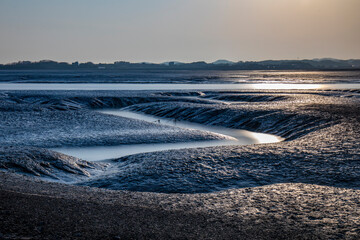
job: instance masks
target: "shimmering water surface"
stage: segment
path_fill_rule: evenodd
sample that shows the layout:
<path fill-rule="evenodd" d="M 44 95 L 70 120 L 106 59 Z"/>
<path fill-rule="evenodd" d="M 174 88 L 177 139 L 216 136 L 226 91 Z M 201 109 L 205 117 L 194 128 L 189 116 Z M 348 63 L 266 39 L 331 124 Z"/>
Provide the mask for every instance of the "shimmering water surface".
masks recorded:
<path fill-rule="evenodd" d="M 88 83 L 62 83 L 58 84 L 52 83 L 0 83 L 0 90 L 241 90 L 264 89 L 262 90 L 271 89 L 281 89 L 298 90 L 302 89 L 306 90 L 313 89 L 360 89 L 360 83 L 350 84 L 351 83 L 323 84 L 291 84 L 279 83 L 249 84 L 245 83 L 233 84 L 156 84 L 150 83 L 142 84 L 144 83 L 134 84 L 108 83 L 100 83 L 96 84 Z"/>
<path fill-rule="evenodd" d="M 121 110 L 101 110 L 100 113 L 108 114 L 135 119 L 171 126 L 189 129 L 194 129 L 216 133 L 228 136 L 230 140 L 214 141 L 185 142 L 181 143 L 168 143 L 146 144 L 135 144 L 129 145 L 109 146 L 75 147 L 53 148 L 52 150 L 90 161 L 96 161 L 123 157 L 123 156 L 141 153 L 159 151 L 174 149 L 193 148 L 218 146 L 233 145 L 242 145 L 266 143 L 272 143 L 284 140 L 280 137 L 268 134 L 258 133 L 242 130 L 211 126 L 182 121 L 176 121 L 169 119 L 160 118 L 145 114 Z"/>
<path fill-rule="evenodd" d="M 84 70 L 78 71 L 48 71 L 50 70 L 32 71 L 23 70 L 13 71 L 3 71 L 0 71 L 0 90 L 199 90 L 260 89 L 360 89 L 360 71 L 249 71 L 191 71 L 173 70 L 165 71 L 119 70 L 115 71 L 94 70 L 88 71 Z"/>
<path fill-rule="evenodd" d="M 345 83 L 360 83 L 360 71 L 286 71 L 264 70 L 248 70 L 226 71 L 204 70 L 75 70 L 15 70 L 11 71 L 7 70 L 0 70 L 0 82 L 27 83 L 180 83 L 182 84 L 191 83 L 287 83 L 320 84 Z"/>

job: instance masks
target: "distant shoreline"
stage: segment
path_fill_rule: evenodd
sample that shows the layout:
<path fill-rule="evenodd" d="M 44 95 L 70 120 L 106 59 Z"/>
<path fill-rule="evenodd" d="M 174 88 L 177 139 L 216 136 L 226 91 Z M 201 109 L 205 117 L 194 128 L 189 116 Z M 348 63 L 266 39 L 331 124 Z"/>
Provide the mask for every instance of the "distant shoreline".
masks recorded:
<path fill-rule="evenodd" d="M 152 68 L 154 69 L 144 68 L 145 69 L 140 68 L 130 69 L 132 68 L 126 69 L 99 69 L 93 68 L 71 69 L 67 69 L 45 68 L 23 69 L 6 69 L 0 68 L 0 71 L 65 71 L 63 72 L 70 71 L 75 71 L 79 72 L 88 71 L 114 72 L 119 71 L 165 71 L 163 72 L 170 71 L 291 71 L 298 72 L 296 71 L 313 72 L 317 72 L 315 71 L 324 72 L 330 72 L 334 71 L 339 72 L 343 72 L 341 71 L 347 72 L 360 71 L 360 68 L 346 69 L 199 69 L 172 69 Z"/>
<path fill-rule="evenodd" d="M 155 63 L 134 63 L 122 61 L 111 63 L 95 63 L 89 62 L 83 63 L 75 62 L 71 63 L 48 60 L 44 60 L 35 62 L 27 61 L 21 61 L 14 63 L 4 64 L 0 64 L 0 70 L 81 70 L 98 70 L 102 71 L 117 70 L 155 70 L 159 71 L 170 70 L 211 70 L 224 71 L 247 70 L 275 70 L 279 71 L 283 70 L 312 71 L 360 71 L 360 60 L 358 59 L 347 60 L 329 59 L 315 59 L 313 60 L 277 60 L 257 61 L 221 62 L 217 61 L 212 63 L 208 63 L 203 61 L 187 63 L 177 62 Z"/>

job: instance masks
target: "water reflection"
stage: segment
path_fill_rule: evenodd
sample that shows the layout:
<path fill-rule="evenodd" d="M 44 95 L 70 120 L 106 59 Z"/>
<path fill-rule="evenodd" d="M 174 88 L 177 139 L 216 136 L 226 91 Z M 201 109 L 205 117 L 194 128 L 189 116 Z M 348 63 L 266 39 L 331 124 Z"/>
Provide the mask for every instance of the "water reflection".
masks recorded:
<path fill-rule="evenodd" d="M 231 139 L 242 145 L 258 143 L 258 144 L 265 143 L 271 143 L 278 142 L 283 140 L 282 138 L 271 134 L 258 133 L 245 130 L 234 129 L 218 126 L 214 126 L 206 125 L 185 121 L 181 121 L 174 119 L 170 119 L 162 118 L 146 114 L 128 111 L 124 110 L 109 109 L 107 110 L 100 110 L 101 113 L 114 115 L 124 117 L 146 121 L 151 122 L 158 123 L 170 126 L 178 127 L 188 129 L 193 129 L 197 130 L 206 131 L 219 134 L 226 136 Z"/>
<path fill-rule="evenodd" d="M 173 143 L 142 144 L 121 145 L 115 146 L 102 146 L 80 147 L 72 147 L 54 148 L 50 150 L 52 150 L 83 159 L 89 161 L 99 161 L 118 158 L 129 155 L 141 153 L 145 153 L 159 151 L 180 149 L 189 148 L 194 148 L 207 147 L 229 145 L 236 145 L 237 141 L 201 141 L 197 142 Z"/>
<path fill-rule="evenodd" d="M 324 89 L 332 89 L 334 85 L 336 85 L 336 89 L 338 89 L 342 87 L 340 85 L 344 85 L 343 87 L 350 87 L 348 86 L 352 84 L 293 84 L 277 83 L 268 83 L 266 84 L 252 84 L 250 89 L 268 89 L 273 90 L 277 89 L 282 90 L 301 90 Z M 360 83 L 359 86 L 357 87 L 360 87 Z"/>
<path fill-rule="evenodd" d="M 118 158 L 129 155 L 140 153 L 169 150 L 189 148 L 212 147 L 217 146 L 240 145 L 244 145 L 266 143 L 272 143 L 282 141 L 283 139 L 274 135 L 258 133 L 242 130 L 225 128 L 225 127 L 210 126 L 183 121 L 155 117 L 150 115 L 121 110 L 100 110 L 101 113 L 136 119 L 159 124 L 189 129 L 201 130 L 219 134 L 226 136 L 228 140 L 212 141 L 203 141 L 179 143 L 168 143 L 146 144 L 118 145 L 120 146 L 103 146 L 81 147 L 76 147 L 54 148 L 52 150 L 56 151 L 90 161 L 98 161 L 108 159 Z"/>
<path fill-rule="evenodd" d="M 97 84 L 91 83 L 19 83 L 0 83 L 0 90 L 241 90 L 264 89 L 262 90 L 271 89 L 295 89 L 304 89 L 302 90 L 311 89 L 360 89 L 360 83 L 351 84 L 349 83 L 327 84 L 302 84 L 300 83 L 296 84 L 266 83 L 251 84 L 247 83 L 229 84 L 150 84 L 129 84 L 107 83 L 99 83 Z"/>
<path fill-rule="evenodd" d="M 284 139 L 278 136 L 267 134 L 253 132 L 249 132 L 250 136 L 254 139 L 256 139 L 257 143 L 261 144 L 268 143 L 272 143 L 277 142 L 285 140 Z"/>

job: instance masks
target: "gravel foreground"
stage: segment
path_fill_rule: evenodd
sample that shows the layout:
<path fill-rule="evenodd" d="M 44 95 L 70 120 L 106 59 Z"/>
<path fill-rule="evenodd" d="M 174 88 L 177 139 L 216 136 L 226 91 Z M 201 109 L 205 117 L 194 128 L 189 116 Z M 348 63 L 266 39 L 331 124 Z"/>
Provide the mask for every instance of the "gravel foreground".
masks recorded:
<path fill-rule="evenodd" d="M 0 239 L 140 239 L 322 239 L 360 239 L 360 191 L 354 180 L 358 179 L 360 122 L 359 96 L 357 92 L 309 92 L 315 96 L 302 104 L 297 103 L 289 104 L 289 99 L 272 103 L 272 105 L 255 103 L 228 108 L 233 111 L 251 108 L 253 113 L 262 109 L 284 111 L 288 116 L 290 111 L 311 115 L 315 124 L 323 124 L 322 128 L 309 128 L 304 134 L 297 136 L 298 131 L 288 135 L 295 140 L 276 144 L 256 145 L 245 147 L 222 147 L 193 150 L 184 153 L 183 158 L 207 156 L 223 160 L 237 156 L 239 160 L 250 158 L 256 161 L 257 157 L 278 159 L 280 164 L 287 162 L 300 164 L 287 167 L 285 175 L 290 175 L 308 161 L 312 167 L 302 171 L 302 175 L 289 178 L 299 182 L 308 172 L 312 179 L 320 178 L 322 185 L 299 183 L 280 183 L 248 188 L 241 188 L 203 194 L 171 194 L 119 191 L 77 186 L 46 182 L 36 178 L 7 172 L 0 172 Z M 159 154 L 160 158 L 173 157 L 175 150 Z M 302 152 L 306 161 L 299 161 L 298 152 Z M 322 168 L 328 168 L 328 175 L 324 178 Z M 334 187 L 339 180 L 345 188 Z M 303 93 L 296 92 L 301 100 Z M 287 122 L 289 130 L 293 123 Z M 152 110 L 146 105 L 146 111 Z M 321 163 L 314 165 L 315 160 Z M 141 158 L 147 158 L 144 153 Z M 342 179 L 343 173 L 347 175 Z M 260 176 L 265 173 L 260 171 Z"/>

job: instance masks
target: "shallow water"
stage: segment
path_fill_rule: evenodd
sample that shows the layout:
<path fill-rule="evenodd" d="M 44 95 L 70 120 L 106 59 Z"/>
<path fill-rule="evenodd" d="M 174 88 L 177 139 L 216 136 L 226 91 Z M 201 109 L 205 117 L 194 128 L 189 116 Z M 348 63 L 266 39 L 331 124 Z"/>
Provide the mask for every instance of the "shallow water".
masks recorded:
<path fill-rule="evenodd" d="M 193 129 L 212 132 L 228 136 L 232 140 L 214 141 L 201 141 L 195 142 L 173 143 L 143 144 L 122 145 L 116 146 L 103 146 L 81 147 L 76 147 L 54 148 L 52 150 L 90 161 L 97 161 L 109 159 L 118 158 L 129 155 L 140 153 L 159 151 L 174 149 L 193 148 L 207 147 L 231 145 L 244 145 L 279 142 L 283 140 L 283 138 L 268 134 L 258 133 L 243 130 L 233 129 L 222 127 L 218 127 L 199 124 L 183 121 L 179 121 L 155 117 L 150 115 L 121 110 L 111 109 L 113 110 L 100 110 L 101 113 L 136 119 L 182 128 Z"/>
<path fill-rule="evenodd" d="M 191 83 L 195 84 L 214 83 L 290 83 L 315 84 L 350 83 L 360 83 L 360 71 L 311 71 L 289 70 L 232 70 L 228 71 L 210 70 L 96 70 L 91 70 L 0 70 L 0 82 L 27 83 L 138 83 L 176 83 L 187 84 Z"/>
<path fill-rule="evenodd" d="M 263 90 L 270 89 L 306 90 L 315 89 L 319 90 L 324 89 L 360 89 L 360 83 L 346 83 L 324 84 L 305 84 L 297 83 L 293 84 L 289 83 L 260 83 L 254 84 L 244 83 L 204 84 L 175 84 L 163 83 L 159 84 L 151 83 L 126 84 L 122 83 L 0 83 L 0 90 L 252 90 L 256 89 Z"/>

